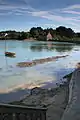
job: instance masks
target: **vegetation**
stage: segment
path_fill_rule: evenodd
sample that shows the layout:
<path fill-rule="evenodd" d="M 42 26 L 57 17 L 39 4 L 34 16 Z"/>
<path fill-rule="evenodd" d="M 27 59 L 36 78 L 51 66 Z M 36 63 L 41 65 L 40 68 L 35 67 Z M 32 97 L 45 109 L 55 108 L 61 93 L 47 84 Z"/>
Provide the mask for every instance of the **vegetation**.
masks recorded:
<path fill-rule="evenodd" d="M 63 78 L 67 78 L 71 79 L 73 72 L 72 72 L 68 74 L 63 77 Z"/>
<path fill-rule="evenodd" d="M 67 80 L 69 83 L 72 77 L 73 72 L 72 72 L 68 74 L 63 77 L 63 79 L 67 79 Z"/>
<path fill-rule="evenodd" d="M 55 41 L 63 41 L 72 42 L 76 42 L 74 41 L 80 42 L 80 33 L 75 33 L 71 28 L 67 28 L 63 26 L 60 26 L 55 29 L 51 28 L 44 29 L 40 27 L 35 27 L 31 28 L 29 32 L 23 32 L 25 31 L 20 32 L 14 31 L 1 31 L 0 34 L 0 38 L 1 40 L 5 39 L 9 39 L 7 40 L 11 39 L 22 40 L 27 39 L 31 39 L 29 38 L 35 39 L 41 41 L 46 41 L 46 37 L 49 32 L 50 32 L 53 38 L 52 40 Z M 5 33 L 7 33 L 7 36 L 5 36 Z"/>

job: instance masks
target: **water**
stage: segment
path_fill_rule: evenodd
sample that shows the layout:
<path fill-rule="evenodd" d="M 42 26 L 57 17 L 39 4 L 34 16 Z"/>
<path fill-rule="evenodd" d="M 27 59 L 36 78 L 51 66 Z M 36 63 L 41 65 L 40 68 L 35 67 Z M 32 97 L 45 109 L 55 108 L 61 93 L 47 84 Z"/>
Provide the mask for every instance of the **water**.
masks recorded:
<path fill-rule="evenodd" d="M 16 53 L 16 58 L 9 58 L 4 56 L 4 51 L 5 43 L 4 41 L 0 41 L 0 102 L 8 102 L 13 100 L 17 100 L 21 98 L 26 94 L 27 94 L 27 91 L 32 88 L 37 86 L 41 86 L 45 88 L 53 87 L 58 83 L 62 82 L 62 77 L 68 73 L 74 70 L 75 68 L 76 63 L 79 62 L 80 58 L 80 46 L 75 44 L 68 43 L 50 42 L 38 42 L 32 41 L 34 42 L 24 41 L 13 41 L 9 40 L 8 42 L 7 40 L 7 51 L 14 52 Z M 65 58 L 61 58 L 55 61 L 46 63 L 45 64 L 37 65 L 33 67 L 27 68 L 20 68 L 16 67 L 16 64 L 19 62 L 26 61 L 30 61 L 36 59 L 49 57 L 53 56 L 57 56 L 58 55 L 69 55 L 69 56 Z"/>

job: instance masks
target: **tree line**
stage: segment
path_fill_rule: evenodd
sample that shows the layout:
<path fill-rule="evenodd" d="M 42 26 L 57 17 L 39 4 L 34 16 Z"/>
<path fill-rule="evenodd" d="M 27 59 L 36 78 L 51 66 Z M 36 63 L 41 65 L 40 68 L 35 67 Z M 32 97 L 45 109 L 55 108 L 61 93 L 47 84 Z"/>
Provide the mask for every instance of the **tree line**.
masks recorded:
<path fill-rule="evenodd" d="M 80 41 L 80 33 L 75 33 L 71 28 L 67 28 L 63 26 L 60 26 L 55 29 L 51 28 L 44 29 L 40 27 L 32 27 L 29 32 L 23 32 L 25 31 L 20 32 L 14 31 L 8 30 L 10 31 L 1 31 L 0 34 L 0 38 L 1 40 L 8 39 L 13 39 L 14 41 L 14 39 L 18 40 L 22 40 L 32 38 L 38 40 L 46 41 L 46 37 L 49 32 L 50 32 L 51 36 L 52 34 L 53 40 L 67 40 L 71 39 L 69 40 L 73 39 L 71 40 L 78 39 L 78 37 Z M 4 35 L 7 33 L 7 36 Z"/>

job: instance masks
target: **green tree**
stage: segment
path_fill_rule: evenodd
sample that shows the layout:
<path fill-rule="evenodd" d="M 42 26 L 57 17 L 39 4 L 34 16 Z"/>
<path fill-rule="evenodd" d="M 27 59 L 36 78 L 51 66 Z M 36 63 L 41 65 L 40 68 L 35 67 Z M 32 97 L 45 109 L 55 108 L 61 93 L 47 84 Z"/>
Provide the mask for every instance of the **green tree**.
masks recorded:
<path fill-rule="evenodd" d="M 40 27 L 34 27 L 30 29 L 30 33 L 31 37 L 36 38 L 38 38 L 40 34 L 41 35 L 42 35 L 43 29 Z"/>
<path fill-rule="evenodd" d="M 29 33 L 25 32 L 21 32 L 18 37 L 18 39 L 23 40 L 29 37 Z"/>
<path fill-rule="evenodd" d="M 63 26 L 61 26 L 57 28 L 56 29 L 57 34 L 58 34 L 62 37 L 66 36 L 67 37 L 72 38 L 74 36 L 74 32 L 71 28 L 67 28 Z"/>

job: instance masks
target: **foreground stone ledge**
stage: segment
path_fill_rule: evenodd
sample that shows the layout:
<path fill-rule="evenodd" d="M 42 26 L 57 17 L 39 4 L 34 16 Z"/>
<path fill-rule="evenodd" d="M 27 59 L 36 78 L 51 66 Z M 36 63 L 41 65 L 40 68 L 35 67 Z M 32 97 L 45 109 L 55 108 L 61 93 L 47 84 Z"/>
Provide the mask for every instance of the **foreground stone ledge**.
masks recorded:
<path fill-rule="evenodd" d="M 41 108 L 29 107 L 18 105 L 14 105 L 4 104 L 0 104 L 0 120 L 46 120 L 46 113 L 47 109 L 45 108 Z"/>
<path fill-rule="evenodd" d="M 68 104 L 63 115 L 62 119 L 60 120 L 80 120 L 80 63 L 77 64 L 77 69 L 73 72 L 72 77 L 70 81 L 69 88 L 69 99 Z"/>

